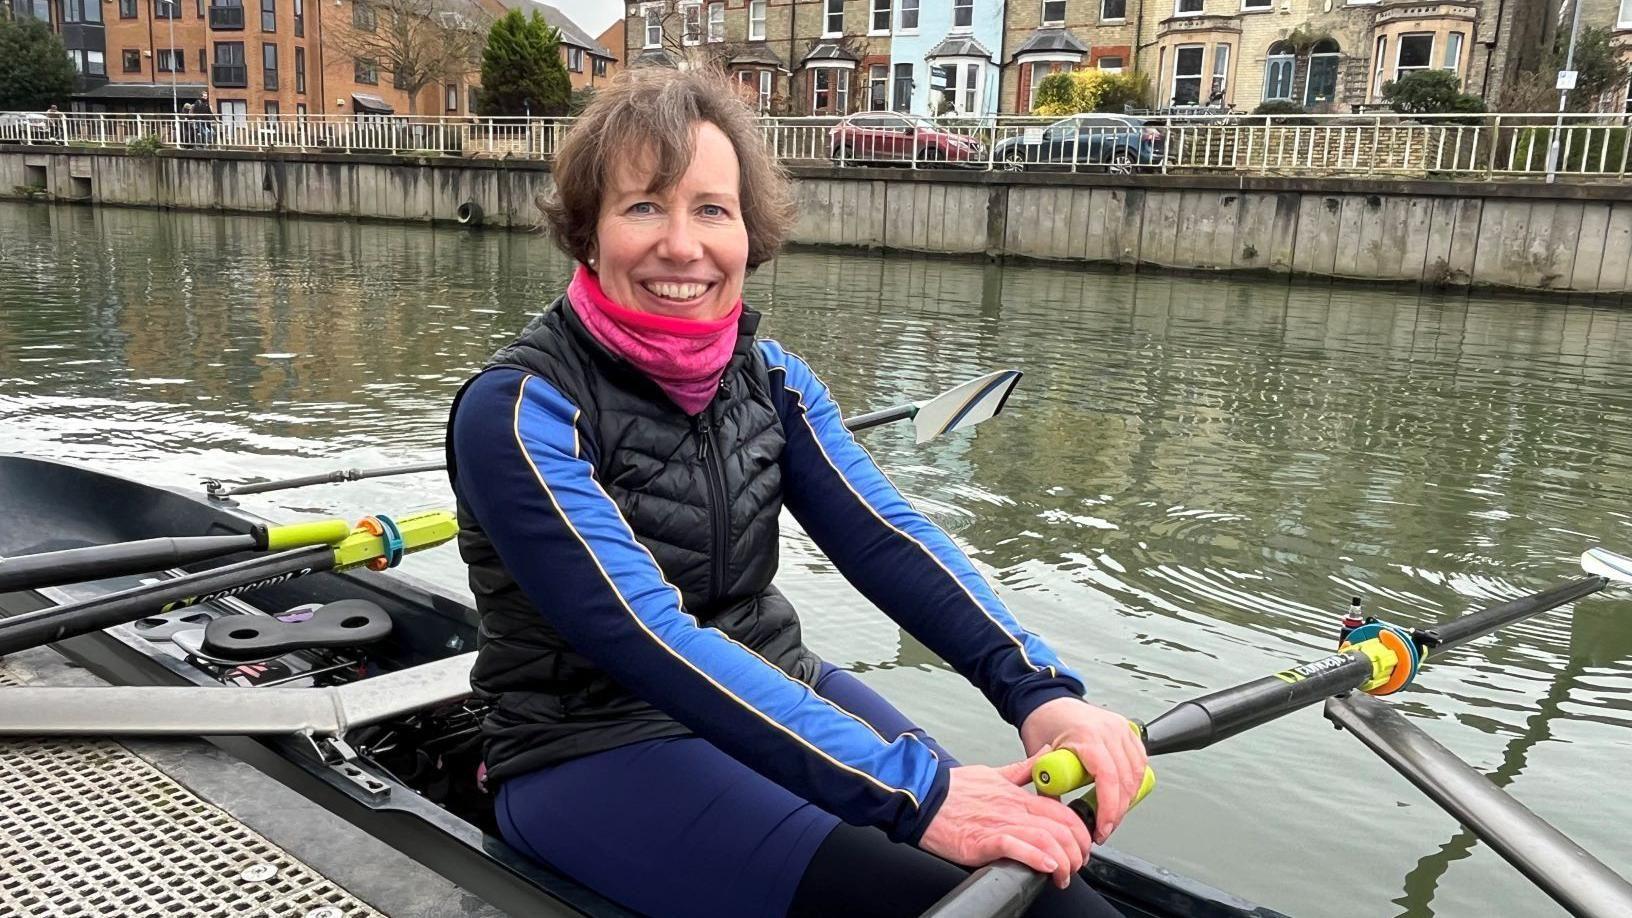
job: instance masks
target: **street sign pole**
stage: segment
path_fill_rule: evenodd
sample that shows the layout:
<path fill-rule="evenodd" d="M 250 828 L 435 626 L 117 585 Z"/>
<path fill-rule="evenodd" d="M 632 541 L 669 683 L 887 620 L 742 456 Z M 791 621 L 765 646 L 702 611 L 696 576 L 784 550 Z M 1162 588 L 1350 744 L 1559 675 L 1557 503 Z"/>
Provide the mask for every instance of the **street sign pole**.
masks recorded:
<path fill-rule="evenodd" d="M 1558 112 L 1548 152 L 1546 182 L 1550 184 L 1555 182 L 1560 153 L 1564 115 L 1570 90 L 1575 85 L 1574 55 L 1581 17 L 1582 0 L 1574 0 L 1571 30 L 1564 70 L 1559 74 L 1558 87 L 1560 94 Z"/>

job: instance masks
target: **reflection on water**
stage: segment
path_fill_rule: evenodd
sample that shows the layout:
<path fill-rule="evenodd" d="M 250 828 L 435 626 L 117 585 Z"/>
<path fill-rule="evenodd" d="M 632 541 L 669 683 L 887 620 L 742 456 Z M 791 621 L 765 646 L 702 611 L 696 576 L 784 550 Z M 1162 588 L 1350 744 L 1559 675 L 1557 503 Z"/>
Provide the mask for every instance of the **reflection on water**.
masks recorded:
<path fill-rule="evenodd" d="M 853 411 L 923 397 L 994 366 L 1017 366 L 1028 374 L 1005 416 L 975 431 L 917 448 L 906 428 L 871 432 L 865 441 L 898 482 L 988 567 L 1019 615 L 1081 669 L 1096 699 L 1136 717 L 1327 650 L 1347 598 L 1361 595 L 1371 613 L 1420 624 L 1569 578 L 1584 546 L 1632 547 L 1632 317 L 1614 308 L 1234 280 L 1096 274 L 1066 269 L 795 251 L 755 274 L 747 296 L 767 314 L 763 329 L 807 357 Z M 344 223 L 0 205 L 0 430 L 8 449 L 93 462 L 171 484 L 437 458 L 447 404 L 458 383 L 564 285 L 568 265 L 539 237 Z M 1164 787 L 1118 834 L 1119 845 L 1295 915 L 1557 914 L 1554 907 L 1361 748 L 1306 711 L 1218 746 L 1160 762 Z M 1575 796 L 1624 772 L 1632 751 L 1632 610 L 1625 591 L 1537 619 L 1443 659 L 1396 705 L 1618 869 L 1632 869 L 1625 795 Z M 867 607 L 790 525 L 782 581 L 804 610 L 813 646 L 883 689 L 967 758 L 997 762 L 1017 751 L 1012 735 L 932 654 Z M 364 512 L 447 501 L 446 482 L 429 474 L 268 495 L 248 503 L 261 513 Z M 411 558 L 418 572 L 458 584 L 463 572 L 451 551 Z"/>

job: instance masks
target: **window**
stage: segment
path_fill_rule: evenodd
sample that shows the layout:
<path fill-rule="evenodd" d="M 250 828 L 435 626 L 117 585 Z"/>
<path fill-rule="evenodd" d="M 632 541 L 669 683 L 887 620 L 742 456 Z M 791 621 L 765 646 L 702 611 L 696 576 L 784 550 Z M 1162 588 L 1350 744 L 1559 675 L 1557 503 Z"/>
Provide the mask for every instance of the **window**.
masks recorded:
<path fill-rule="evenodd" d="M 298 47 L 294 51 L 295 87 L 296 93 L 306 93 L 306 61 L 305 48 Z"/>
<path fill-rule="evenodd" d="M 1185 16 L 1192 15 L 1201 15 L 1204 11 L 1204 0 L 1176 0 L 1175 11 L 1175 15 Z"/>
<path fill-rule="evenodd" d="M 850 72 L 846 69 L 821 67 L 811 70 L 813 91 L 812 96 L 812 111 L 842 114 L 848 111 L 848 87 Z"/>
<path fill-rule="evenodd" d="M 1411 33 L 1399 36 L 1395 74 L 1395 80 L 1411 72 L 1430 68 L 1433 56 L 1433 33 Z"/>
<path fill-rule="evenodd" d="M 296 112 L 297 118 L 302 118 L 307 115 L 307 107 L 306 103 L 296 103 Z"/>
<path fill-rule="evenodd" d="M 1336 89 L 1339 59 L 1339 46 L 1335 41 L 1329 39 L 1318 42 L 1310 52 L 1305 99 L 1305 104 L 1311 106 L 1333 102 L 1336 97 Z"/>
<path fill-rule="evenodd" d="M 725 42 L 725 7 L 723 2 L 711 2 L 708 7 L 707 41 L 711 43 Z"/>
<path fill-rule="evenodd" d="M 459 95 L 457 84 L 445 84 L 445 99 L 444 104 L 446 112 L 451 113 L 457 113 L 458 109 Z"/>
<path fill-rule="evenodd" d="M 178 0 L 154 0 L 153 9 L 154 18 L 160 20 L 172 20 L 180 18 Z"/>
<path fill-rule="evenodd" d="M 824 25 L 824 37 L 841 36 L 843 32 L 844 0 L 826 0 L 825 4 Z"/>
<path fill-rule="evenodd" d="M 245 12 L 242 0 L 211 0 L 209 7 L 209 24 L 212 29 L 231 30 L 243 30 L 245 22 Z"/>
<path fill-rule="evenodd" d="M 768 0 L 750 0 L 748 8 L 748 36 L 750 40 L 763 41 L 766 37 L 766 21 Z"/>
<path fill-rule="evenodd" d="M 953 28 L 966 30 L 972 27 L 973 10 L 974 0 L 953 0 Z"/>
<path fill-rule="evenodd" d="M 141 57 L 140 51 L 135 49 L 124 49 L 122 52 L 122 64 L 123 72 L 128 73 L 138 73 L 142 70 Z"/>
<path fill-rule="evenodd" d="M 888 107 L 888 95 L 889 69 L 887 65 L 878 64 L 871 66 L 869 74 L 868 105 L 868 111 L 885 111 Z"/>
<path fill-rule="evenodd" d="M 208 74 L 209 70 L 208 66 L 207 53 L 206 49 L 200 48 L 198 53 L 199 67 L 200 74 Z"/>
<path fill-rule="evenodd" d="M 211 71 L 211 80 L 216 86 L 234 88 L 248 87 L 244 44 L 240 42 L 218 42 L 213 45 L 214 59 Z"/>
<path fill-rule="evenodd" d="M 357 58 L 354 63 L 354 82 L 376 86 L 378 82 L 378 65 L 377 60 L 370 58 Z"/>
<path fill-rule="evenodd" d="M 660 5 L 649 5 L 643 8 L 644 24 L 644 49 L 652 49 L 661 47 L 662 35 L 662 9 Z"/>
<path fill-rule="evenodd" d="M 97 23 L 101 22 L 100 0 L 61 0 L 60 7 L 61 19 L 62 23 Z"/>
<path fill-rule="evenodd" d="M 266 100 L 263 104 L 263 110 L 266 115 L 274 119 L 280 114 L 280 107 L 279 102 L 272 100 Z"/>
<path fill-rule="evenodd" d="M 1617 28 L 1632 28 L 1632 0 L 1621 0 L 1618 16 Z"/>
<path fill-rule="evenodd" d="M 760 112 L 770 111 L 773 89 L 773 73 L 769 70 L 760 70 L 758 74 L 758 107 Z"/>
<path fill-rule="evenodd" d="M 910 63 L 898 63 L 894 65 L 892 100 L 892 109 L 899 112 L 904 112 L 910 110 L 914 78 L 914 65 Z"/>
<path fill-rule="evenodd" d="M 870 34 L 885 34 L 890 31 L 893 14 L 893 0 L 872 0 L 872 10 L 870 28 Z"/>
<path fill-rule="evenodd" d="M 1385 62 L 1388 42 L 1386 36 L 1378 36 L 1374 60 L 1374 72 L 1372 86 L 1372 99 L 1381 98 L 1382 89 L 1385 82 L 1386 66 Z"/>
<path fill-rule="evenodd" d="M 1120 21 L 1126 19 L 1126 0 L 1102 0 L 1101 7 L 1101 19 L 1105 21 Z"/>
<path fill-rule="evenodd" d="M 1242 0 L 1241 7 L 1243 11 L 1270 11 L 1273 7 L 1273 0 Z"/>
<path fill-rule="evenodd" d="M 1117 73 L 1121 72 L 1125 67 L 1125 63 L 1123 57 L 1110 56 L 1100 58 L 1097 62 L 1097 68 L 1102 71 Z"/>
<path fill-rule="evenodd" d="M 275 43 L 263 43 L 263 89 L 276 91 L 279 86 L 278 47 Z"/>
<path fill-rule="evenodd" d="M 920 0 L 900 0 L 898 7 L 898 32 L 916 33 L 919 27 Z"/>
<path fill-rule="evenodd" d="M 1456 74 L 1460 74 L 1460 53 L 1462 48 L 1463 34 L 1459 32 L 1452 32 L 1447 34 L 1447 38 L 1442 68 Z"/>
<path fill-rule="evenodd" d="M 104 52 L 99 50 L 85 50 L 86 60 L 86 66 L 85 73 L 94 76 L 106 76 L 105 56 Z"/>
<path fill-rule="evenodd" d="M 1173 105 L 1195 105 L 1200 103 L 1204 46 L 1200 45 L 1184 45 L 1176 48 L 1172 92 Z"/>
<path fill-rule="evenodd" d="M 936 65 L 931 68 L 931 97 L 936 103 L 936 112 L 945 111 L 961 114 L 972 114 L 978 111 L 984 66 L 978 61 L 959 61 L 953 63 Z"/>
<path fill-rule="evenodd" d="M 119 0 L 119 14 L 121 19 L 133 19 L 137 18 L 137 4 L 136 0 Z"/>
<path fill-rule="evenodd" d="M 293 11 L 294 33 L 295 37 L 304 37 L 304 0 L 293 0 Z"/>
<path fill-rule="evenodd" d="M 682 43 L 689 46 L 701 44 L 703 36 L 702 15 L 702 8 L 699 2 L 690 2 L 682 5 L 681 9 L 683 26 L 682 31 Z"/>
<path fill-rule="evenodd" d="M 352 26 L 363 31 L 374 32 L 377 27 L 377 15 L 371 4 L 365 0 L 355 0 L 352 9 Z"/>
<path fill-rule="evenodd" d="M 567 48 L 568 70 L 575 73 L 583 73 L 583 49 L 575 47 Z"/>
<path fill-rule="evenodd" d="M 228 127 L 237 126 L 241 127 L 247 122 L 247 102 L 242 100 L 221 100 L 218 106 L 218 111 L 224 125 Z"/>
<path fill-rule="evenodd" d="M 266 32 L 276 32 L 276 0 L 261 0 L 261 31 Z"/>
<path fill-rule="evenodd" d="M 1042 26 L 1054 26 L 1063 25 L 1066 12 L 1066 0 L 1044 0 L 1042 7 Z"/>
<path fill-rule="evenodd" d="M 393 70 L 392 83 L 393 88 L 405 91 L 408 87 L 406 80 L 406 75 L 400 70 Z"/>
<path fill-rule="evenodd" d="M 1215 50 L 1212 82 L 1207 105 L 1212 106 L 1222 105 L 1224 100 L 1228 77 L 1231 46 L 1227 44 L 1217 44 Z"/>
<path fill-rule="evenodd" d="M 600 57 L 594 57 L 592 60 L 593 76 L 598 77 L 605 77 L 607 74 L 607 59 Z"/>
<path fill-rule="evenodd" d="M 1287 101 L 1293 99 L 1293 87 L 1296 59 L 1293 49 L 1281 41 L 1270 46 L 1266 61 L 1264 99 L 1268 101 L 1278 100 Z"/>
<path fill-rule="evenodd" d="M 1028 78 L 1023 92 L 1018 100 L 1018 108 L 1022 111 L 1030 111 L 1039 85 L 1046 78 L 1054 73 L 1069 72 L 1072 65 L 1062 61 L 1038 61 L 1025 65 Z"/>
<path fill-rule="evenodd" d="M 164 73 L 174 72 L 179 73 L 185 71 L 185 56 L 182 49 L 158 49 L 155 58 L 157 72 Z"/>

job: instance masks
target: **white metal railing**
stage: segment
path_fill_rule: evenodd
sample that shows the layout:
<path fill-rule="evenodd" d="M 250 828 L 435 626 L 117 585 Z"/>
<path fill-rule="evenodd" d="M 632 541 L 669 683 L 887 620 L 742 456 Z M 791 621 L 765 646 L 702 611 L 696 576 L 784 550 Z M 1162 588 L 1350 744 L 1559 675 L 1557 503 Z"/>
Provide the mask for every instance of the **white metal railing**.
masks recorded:
<path fill-rule="evenodd" d="M 834 166 L 868 165 L 1025 171 L 1084 171 L 1419 177 L 1546 177 L 1549 173 L 1549 149 L 1557 144 L 1553 174 L 1565 177 L 1626 180 L 1632 173 L 1632 115 L 1489 114 L 1412 117 L 1397 114 L 1249 116 L 1217 113 L 1146 116 L 1083 115 L 1074 121 L 1028 116 L 928 119 L 886 117 L 877 125 L 864 118 L 763 118 L 761 127 L 770 150 L 783 163 Z M 572 119 L 367 115 L 185 115 L 0 113 L 0 142 L 112 148 L 149 136 L 160 146 L 526 158 L 551 157 Z"/>

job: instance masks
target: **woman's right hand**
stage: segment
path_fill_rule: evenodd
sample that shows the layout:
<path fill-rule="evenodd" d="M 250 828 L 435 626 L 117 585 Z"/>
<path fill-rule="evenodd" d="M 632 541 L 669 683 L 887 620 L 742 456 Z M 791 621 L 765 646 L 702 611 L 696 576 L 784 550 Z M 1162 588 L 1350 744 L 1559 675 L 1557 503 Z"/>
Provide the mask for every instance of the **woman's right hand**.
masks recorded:
<path fill-rule="evenodd" d="M 946 860 L 968 867 L 980 867 L 1002 858 L 1015 860 L 1041 873 L 1050 874 L 1058 887 L 1065 888 L 1089 857 L 1093 838 L 1088 828 L 1071 809 L 1055 799 L 1037 795 L 1025 789 L 1032 782 L 1032 764 L 1048 749 L 1041 749 L 1034 757 L 997 768 L 975 765 L 952 768 L 948 793 L 919 842 L 919 847 Z"/>

